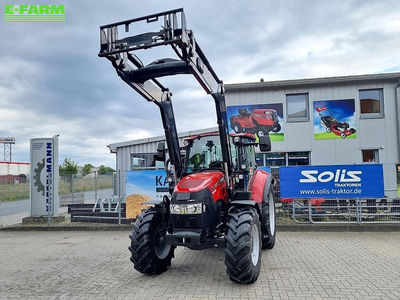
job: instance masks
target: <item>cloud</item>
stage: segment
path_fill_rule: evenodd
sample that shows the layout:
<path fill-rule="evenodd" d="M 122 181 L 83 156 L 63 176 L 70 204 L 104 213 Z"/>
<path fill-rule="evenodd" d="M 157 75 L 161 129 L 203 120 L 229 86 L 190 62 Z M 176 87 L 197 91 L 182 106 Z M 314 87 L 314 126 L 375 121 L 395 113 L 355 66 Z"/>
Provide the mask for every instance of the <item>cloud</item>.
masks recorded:
<path fill-rule="evenodd" d="M 0 61 L 0 110 L 2 117 L 0 136 L 16 136 L 17 143 L 13 148 L 14 161 L 29 161 L 29 138 L 60 134 L 60 161 L 67 156 L 81 164 L 85 163 L 114 165 L 114 154 L 110 154 L 106 145 L 111 143 L 163 134 L 158 110 L 152 103 L 148 103 L 119 79 L 108 60 L 97 57 L 99 46 L 99 25 L 105 24 L 184 6 L 189 29 L 194 29 L 196 39 L 220 78 L 227 83 L 257 81 L 262 77 L 266 80 L 286 79 L 399 71 L 398 48 L 400 41 L 399 1 L 269 1 L 248 2 L 235 0 L 222 2 L 202 1 L 121 1 L 111 2 L 102 0 L 94 3 L 87 1 L 69 1 L 66 5 L 66 22 L 57 24 L 41 23 L 3 23 L 0 38 L 2 42 Z M 184 131 L 215 126 L 216 122 L 214 102 L 210 96 L 205 94 L 193 78 L 188 75 L 173 79 L 161 79 L 172 90 L 178 129 Z M 146 50 L 142 52 L 145 63 L 161 58 Z M 167 55 L 166 48 L 161 51 L 161 55 Z"/>

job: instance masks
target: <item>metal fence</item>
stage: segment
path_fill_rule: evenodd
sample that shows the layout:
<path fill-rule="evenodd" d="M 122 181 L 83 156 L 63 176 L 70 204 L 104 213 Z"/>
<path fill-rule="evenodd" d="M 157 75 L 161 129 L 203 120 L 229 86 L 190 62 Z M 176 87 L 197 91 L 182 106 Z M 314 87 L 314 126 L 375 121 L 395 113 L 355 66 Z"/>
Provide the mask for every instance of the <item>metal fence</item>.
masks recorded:
<path fill-rule="evenodd" d="M 59 186 L 60 204 L 61 206 L 69 204 L 79 203 L 83 203 L 86 201 L 94 202 L 100 197 L 113 196 L 114 180 L 112 174 L 108 175 L 98 175 L 95 172 L 92 176 L 88 176 L 82 177 L 72 174 L 61 174 L 59 178 Z M 110 190 L 104 195 L 99 192 L 103 190 Z"/>
<path fill-rule="evenodd" d="M 14 180 L 10 182 L 4 182 L 0 183 L 0 202 L 19 200 L 25 199 L 29 199 L 29 188 L 30 184 L 29 179 L 29 175 L 24 181 Z"/>
<path fill-rule="evenodd" d="M 368 223 L 400 223 L 400 199 L 389 199 L 385 198 L 379 199 L 323 199 L 316 198 L 312 199 L 292 199 L 283 203 L 279 213 L 280 217 L 293 219 L 297 223 L 304 223 L 321 224 L 328 223 L 332 224 L 351 223 L 357 224 Z"/>
<path fill-rule="evenodd" d="M 93 176 L 86 176 L 84 177 L 73 174 L 63 174 L 59 176 L 59 186 L 60 204 L 62 205 L 66 203 L 78 203 L 84 199 L 89 199 L 95 201 L 99 196 L 104 197 L 113 195 L 114 183 L 114 175 L 101 175 L 93 174 Z M 0 202 L 29 199 L 30 179 L 27 175 L 26 180 L 22 181 L 16 180 L 12 182 L 0 183 Z M 107 195 L 103 195 L 101 191 L 111 189 L 113 190 L 108 191 Z"/>

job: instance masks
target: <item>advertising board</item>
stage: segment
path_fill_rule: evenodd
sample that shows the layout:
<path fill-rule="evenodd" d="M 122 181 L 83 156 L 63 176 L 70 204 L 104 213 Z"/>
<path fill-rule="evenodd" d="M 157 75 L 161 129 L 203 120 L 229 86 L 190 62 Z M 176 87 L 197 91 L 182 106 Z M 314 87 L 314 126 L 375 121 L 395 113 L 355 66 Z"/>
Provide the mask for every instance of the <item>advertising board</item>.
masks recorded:
<path fill-rule="evenodd" d="M 58 140 L 57 136 L 52 138 L 36 138 L 30 140 L 30 175 L 31 173 L 30 188 L 31 216 L 46 216 L 50 214 L 52 216 L 58 216 L 59 201 L 58 196 Z"/>
<path fill-rule="evenodd" d="M 304 166 L 280 167 L 280 185 L 282 198 L 313 198 L 317 197 L 332 198 L 375 198 L 384 197 L 384 192 L 383 169 L 381 164 L 366 164 L 364 165 L 340 165 L 318 166 Z"/>
<path fill-rule="evenodd" d="M 162 199 L 164 195 L 169 195 L 168 187 L 168 183 L 166 179 L 166 173 L 164 169 L 159 170 L 148 170 L 126 171 L 126 193 L 127 197 L 134 194 L 146 196 L 146 198 L 157 199 Z"/>

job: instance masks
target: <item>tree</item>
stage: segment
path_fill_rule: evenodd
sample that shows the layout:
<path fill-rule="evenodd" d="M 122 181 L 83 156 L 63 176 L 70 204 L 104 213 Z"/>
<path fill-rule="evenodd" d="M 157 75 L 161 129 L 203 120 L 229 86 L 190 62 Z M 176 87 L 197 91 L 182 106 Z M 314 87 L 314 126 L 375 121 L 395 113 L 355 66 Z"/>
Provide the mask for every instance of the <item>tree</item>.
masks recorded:
<path fill-rule="evenodd" d="M 81 171 L 83 177 L 84 176 L 85 176 L 89 174 L 89 172 L 90 174 L 93 167 L 93 165 L 89 163 L 88 163 L 84 165 Z"/>
<path fill-rule="evenodd" d="M 98 174 L 101 175 L 105 175 L 110 174 L 116 171 L 113 168 L 104 166 L 105 165 L 101 165 L 98 170 Z"/>
<path fill-rule="evenodd" d="M 77 164 L 69 158 L 65 158 L 61 166 L 59 166 L 59 171 L 60 175 L 74 174 L 72 175 L 74 175 L 78 173 L 78 171 Z"/>

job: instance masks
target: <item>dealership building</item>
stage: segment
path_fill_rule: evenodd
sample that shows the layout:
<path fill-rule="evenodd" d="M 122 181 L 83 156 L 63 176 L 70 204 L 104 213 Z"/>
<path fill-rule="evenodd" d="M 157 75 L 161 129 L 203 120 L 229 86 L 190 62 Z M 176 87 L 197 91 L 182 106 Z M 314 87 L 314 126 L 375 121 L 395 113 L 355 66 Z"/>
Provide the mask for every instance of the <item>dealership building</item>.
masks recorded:
<path fill-rule="evenodd" d="M 225 85 L 228 123 L 231 132 L 253 132 L 259 135 L 269 132 L 272 142 L 272 151 L 268 153 L 257 153 L 257 166 L 270 166 L 279 183 L 279 167 L 295 165 L 339 165 L 379 163 L 383 165 L 385 197 L 396 198 L 398 194 L 397 181 L 397 166 L 400 161 L 400 128 L 399 124 L 400 108 L 400 72 L 379 74 L 291 80 L 229 84 Z M 163 136 L 111 144 L 108 146 L 111 152 L 116 154 L 116 167 L 120 175 L 121 191 L 124 191 L 125 171 L 141 168 L 153 168 L 160 167 L 154 159 L 157 144 L 165 138 Z M 181 143 L 184 137 L 217 130 L 217 127 L 180 133 Z"/>

